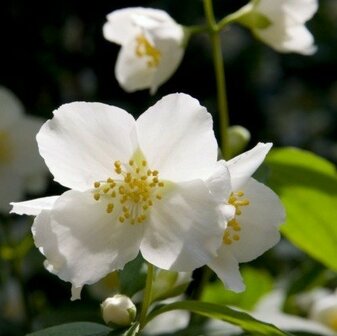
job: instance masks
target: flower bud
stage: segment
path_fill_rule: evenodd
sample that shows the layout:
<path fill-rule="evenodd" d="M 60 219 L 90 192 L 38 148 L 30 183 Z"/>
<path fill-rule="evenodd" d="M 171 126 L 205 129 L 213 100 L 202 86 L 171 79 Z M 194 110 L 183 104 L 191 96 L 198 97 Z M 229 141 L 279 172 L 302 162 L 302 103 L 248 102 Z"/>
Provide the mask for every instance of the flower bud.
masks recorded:
<path fill-rule="evenodd" d="M 102 315 L 104 320 L 107 325 L 117 326 L 121 326 L 125 327 L 130 325 L 134 320 L 136 316 L 136 308 L 133 302 L 126 295 L 117 294 L 112 297 L 107 298 L 101 305 Z"/>
<path fill-rule="evenodd" d="M 237 125 L 233 126 L 231 126 L 228 130 L 228 137 L 230 152 L 230 156 L 233 157 L 236 155 L 240 154 L 245 148 L 250 140 L 250 132 L 245 128 L 241 126 Z"/>

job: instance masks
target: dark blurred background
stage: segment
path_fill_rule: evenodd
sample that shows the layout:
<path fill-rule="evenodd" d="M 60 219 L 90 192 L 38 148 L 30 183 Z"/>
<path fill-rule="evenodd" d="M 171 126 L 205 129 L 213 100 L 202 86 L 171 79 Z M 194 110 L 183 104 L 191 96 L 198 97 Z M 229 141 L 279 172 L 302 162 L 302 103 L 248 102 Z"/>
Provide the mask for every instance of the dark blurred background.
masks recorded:
<path fill-rule="evenodd" d="M 120 89 L 114 75 L 115 62 L 120 47 L 105 40 L 101 34 L 106 14 L 116 9 L 134 6 L 154 7 L 166 10 L 179 24 L 194 25 L 204 23 L 202 0 L 158 0 L 154 1 L 104 0 L 94 2 L 64 1 L 33 1 L 13 0 L 2 2 L 0 14 L 0 84 L 14 92 L 25 106 L 27 113 L 49 119 L 52 115 L 52 111 L 64 103 L 74 101 L 96 101 L 117 105 L 137 116 L 161 97 L 171 92 L 185 92 L 200 100 L 215 117 L 215 126 L 217 131 L 216 102 L 216 91 L 209 40 L 207 35 L 194 36 L 188 46 L 182 63 L 172 78 L 160 87 L 155 96 L 150 96 L 147 90 L 129 94 Z M 314 36 L 319 51 L 311 57 L 294 54 L 280 54 L 253 38 L 250 32 L 241 27 L 231 26 L 223 32 L 223 47 L 231 125 L 239 124 L 250 130 L 252 136 L 250 147 L 259 141 L 272 141 L 277 146 L 296 146 L 313 151 L 337 164 L 337 157 L 337 4 L 337 0 L 320 0 L 320 10 L 307 25 Z M 86 305 L 69 302 L 69 286 L 42 269 L 42 257 L 35 248 L 30 257 L 29 269 L 25 281 L 34 303 L 33 310 L 41 317 L 35 321 L 35 328 L 66 321 L 71 310 L 71 320 L 100 320 L 96 301 L 86 300 Z M 239 8 L 248 1 L 239 0 L 214 0 L 215 9 L 219 18 Z M 21 325 L 8 324 L 0 318 L 0 335 L 20 335 Z M 51 182 L 46 194 L 58 194 L 64 190 Z M 25 223 L 28 233 L 30 224 Z"/>
<path fill-rule="evenodd" d="M 102 26 L 108 13 L 119 8 L 134 6 L 154 7 L 166 10 L 179 24 L 192 25 L 204 23 L 202 0 L 171 0 L 139 1 L 117 0 L 90 2 L 68 1 L 27 1 L 13 0 L 9 2 L 3 2 L 0 15 L 1 52 L 0 75 L 0 84 L 9 88 L 21 99 L 29 113 L 49 118 L 53 110 L 63 103 L 77 100 L 96 101 L 120 105 L 135 115 L 139 114 L 160 97 L 171 92 L 186 92 L 197 98 L 209 108 L 210 112 L 215 113 L 215 87 L 209 42 L 207 36 L 200 35 L 192 38 L 182 63 L 175 75 L 161 87 L 155 96 L 151 97 L 147 90 L 128 94 L 120 88 L 114 76 L 114 67 L 119 47 L 105 40 L 102 35 Z M 252 37 L 249 31 L 237 26 L 232 26 L 223 32 L 223 46 L 229 101 L 231 124 L 241 124 L 252 132 L 252 145 L 259 140 L 272 141 L 277 145 L 294 145 L 314 151 L 336 162 L 337 158 L 336 132 L 337 86 L 337 0 L 320 0 L 320 10 L 307 25 L 314 36 L 319 50 L 314 56 L 303 56 L 295 54 L 279 54 Z M 239 8 L 248 1 L 239 0 L 215 1 L 214 5 L 218 18 Z"/>

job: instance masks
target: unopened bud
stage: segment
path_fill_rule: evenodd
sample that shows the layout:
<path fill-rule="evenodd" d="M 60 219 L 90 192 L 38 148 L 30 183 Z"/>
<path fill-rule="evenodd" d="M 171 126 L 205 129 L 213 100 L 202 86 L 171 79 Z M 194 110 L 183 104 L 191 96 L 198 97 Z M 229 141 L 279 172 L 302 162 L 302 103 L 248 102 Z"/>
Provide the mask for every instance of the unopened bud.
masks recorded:
<path fill-rule="evenodd" d="M 237 125 L 235 126 L 231 126 L 228 130 L 228 137 L 230 153 L 230 156 L 233 157 L 241 153 L 245 148 L 250 140 L 250 132 L 245 128 L 241 126 Z"/>
<path fill-rule="evenodd" d="M 121 326 L 125 327 L 130 325 L 134 320 L 136 316 L 136 308 L 133 302 L 126 295 L 117 294 L 112 297 L 107 298 L 101 305 L 102 315 L 104 320 L 107 325 L 116 326 Z"/>

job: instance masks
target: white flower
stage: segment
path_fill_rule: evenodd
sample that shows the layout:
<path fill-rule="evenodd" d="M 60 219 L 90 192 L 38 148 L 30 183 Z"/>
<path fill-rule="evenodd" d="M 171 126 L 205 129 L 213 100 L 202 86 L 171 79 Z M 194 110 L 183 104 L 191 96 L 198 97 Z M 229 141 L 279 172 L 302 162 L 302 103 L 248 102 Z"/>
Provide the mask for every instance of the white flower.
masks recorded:
<path fill-rule="evenodd" d="M 42 191 L 45 185 L 46 173 L 47 171 L 42 160 L 39 156 L 36 146 L 35 140 L 35 136 L 43 121 L 37 118 L 25 115 L 23 107 L 21 103 L 14 95 L 14 94 L 4 87 L 0 87 L 0 212 L 6 213 L 10 210 L 9 202 L 14 200 L 18 201 L 22 199 L 26 191 L 31 192 L 38 192 Z"/>
<path fill-rule="evenodd" d="M 311 319 L 321 323 L 333 330 L 337 332 L 337 292 L 331 294 L 318 299 L 313 304 L 311 308 L 309 316 Z"/>
<path fill-rule="evenodd" d="M 82 286 L 96 282 L 110 272 L 124 267 L 126 263 L 135 258 L 140 250 L 145 259 L 159 268 L 180 271 L 190 271 L 210 261 L 221 244 L 226 222 L 220 208 L 225 201 L 224 190 L 229 182 L 229 174 L 225 165 L 217 159 L 217 144 L 212 127 L 212 116 L 193 98 L 185 94 L 172 94 L 163 98 L 139 117 L 137 121 L 124 110 L 103 104 L 78 102 L 64 105 L 54 112 L 54 117 L 44 124 L 37 136 L 39 150 L 56 181 L 72 190 L 57 196 L 14 204 L 13 213 L 37 215 L 32 229 L 35 243 L 46 257 L 46 268 L 62 279 L 73 283 L 73 298 L 78 297 Z"/>
<path fill-rule="evenodd" d="M 254 311 L 248 313 L 255 318 L 266 323 L 272 324 L 282 330 L 293 332 L 306 332 L 310 334 L 313 333 L 316 335 L 327 336 L 333 336 L 337 335 L 333 331 L 322 324 L 299 316 L 287 314 L 281 311 L 285 297 L 285 293 L 281 290 L 276 290 L 261 299 Z M 218 320 L 211 320 L 206 324 L 207 335 L 212 336 L 241 335 L 242 331 L 240 327 L 234 326 Z"/>
<path fill-rule="evenodd" d="M 223 243 L 218 252 L 218 256 L 211 261 L 208 265 L 229 288 L 237 292 L 244 290 L 244 286 L 239 269 L 239 263 L 248 262 L 258 257 L 277 243 L 280 237 L 278 227 L 284 220 L 284 210 L 277 195 L 271 190 L 263 184 L 250 177 L 262 162 L 273 144 L 267 143 L 268 144 L 259 143 L 256 147 L 234 158 L 227 162 L 227 166 L 230 172 L 232 188 L 227 194 L 228 199 L 227 203 L 236 210 L 234 216 L 229 222 L 223 236 Z"/>
<path fill-rule="evenodd" d="M 159 86 L 169 79 L 178 67 L 183 57 L 184 51 L 183 41 L 184 39 L 184 32 L 183 27 L 175 22 L 165 11 L 149 8 L 136 7 L 117 10 L 107 15 L 107 21 L 103 28 L 103 34 L 106 39 L 122 46 L 117 61 L 115 69 L 115 74 L 118 81 L 122 88 L 128 92 L 149 88 L 151 93 L 155 93 Z"/>
<path fill-rule="evenodd" d="M 242 23 L 249 26 L 258 38 L 279 52 L 293 52 L 308 55 L 312 54 L 316 51 L 313 36 L 305 26 L 305 22 L 312 18 L 318 7 L 318 0 L 254 0 L 246 6 L 252 10 L 244 17 Z"/>
<path fill-rule="evenodd" d="M 119 294 L 117 294 L 112 297 L 105 299 L 101 305 L 102 316 L 106 324 L 111 325 L 124 326 L 128 326 L 135 320 L 137 310 L 136 307 L 129 297 Z"/>

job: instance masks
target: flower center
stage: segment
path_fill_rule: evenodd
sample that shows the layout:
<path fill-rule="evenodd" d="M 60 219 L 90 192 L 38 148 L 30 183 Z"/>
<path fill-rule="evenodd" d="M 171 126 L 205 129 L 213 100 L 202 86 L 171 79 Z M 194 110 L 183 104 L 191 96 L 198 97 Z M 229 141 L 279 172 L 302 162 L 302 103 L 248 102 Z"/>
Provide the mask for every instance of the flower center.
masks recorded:
<path fill-rule="evenodd" d="M 0 164 L 10 163 L 8 162 L 10 162 L 12 158 L 12 154 L 9 134 L 7 132 L 1 131 L 0 132 Z"/>
<path fill-rule="evenodd" d="M 107 200 L 106 213 L 111 214 L 118 210 L 118 220 L 122 223 L 126 222 L 132 224 L 141 223 L 147 220 L 149 211 L 155 202 L 162 199 L 162 189 L 164 186 L 164 182 L 159 180 L 159 171 L 149 169 L 146 160 L 135 160 L 131 159 L 127 164 L 123 164 L 119 161 L 114 161 L 114 169 L 117 175 L 120 175 L 120 179 L 115 179 L 109 178 L 105 181 L 98 181 L 94 182 L 94 187 L 93 196 L 96 201 Z"/>
<path fill-rule="evenodd" d="M 329 321 L 328 326 L 333 330 L 337 331 L 337 312 L 334 311 L 331 315 L 329 319 Z"/>
<path fill-rule="evenodd" d="M 235 208 L 235 217 L 230 221 L 229 222 L 227 227 L 225 231 L 224 230 L 223 240 L 224 244 L 229 245 L 233 243 L 233 241 L 237 241 L 241 239 L 240 238 L 239 232 L 241 231 L 241 227 L 239 222 L 237 221 L 236 216 L 240 216 L 242 212 L 240 208 L 243 206 L 248 206 L 250 203 L 248 199 L 244 198 L 243 199 L 244 193 L 241 191 L 238 192 L 232 193 L 231 194 L 229 198 L 228 203 L 234 206 Z"/>
<path fill-rule="evenodd" d="M 140 58 L 145 57 L 147 57 L 147 66 L 150 68 L 157 68 L 160 62 L 161 55 L 160 51 L 153 46 L 143 34 L 141 34 L 136 37 L 136 46 L 135 50 L 136 56 Z"/>

